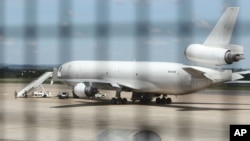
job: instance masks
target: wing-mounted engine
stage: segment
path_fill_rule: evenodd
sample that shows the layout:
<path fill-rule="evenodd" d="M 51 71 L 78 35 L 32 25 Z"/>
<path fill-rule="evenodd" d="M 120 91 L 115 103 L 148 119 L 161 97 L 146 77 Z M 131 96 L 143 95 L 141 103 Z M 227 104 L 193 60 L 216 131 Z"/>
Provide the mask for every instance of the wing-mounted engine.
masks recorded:
<path fill-rule="evenodd" d="M 95 95 L 97 92 L 98 94 L 98 89 L 94 88 L 90 86 L 87 86 L 83 83 L 78 83 L 74 88 L 73 90 L 76 95 L 81 98 L 87 97 L 91 97 Z"/>
<path fill-rule="evenodd" d="M 217 46 L 208 46 L 200 44 L 192 44 L 188 46 L 185 51 L 185 56 L 190 60 L 199 63 L 211 64 L 216 65 L 222 65 L 231 64 L 235 62 L 237 62 L 243 59 L 244 59 L 243 48 L 243 46 L 235 45 Z"/>

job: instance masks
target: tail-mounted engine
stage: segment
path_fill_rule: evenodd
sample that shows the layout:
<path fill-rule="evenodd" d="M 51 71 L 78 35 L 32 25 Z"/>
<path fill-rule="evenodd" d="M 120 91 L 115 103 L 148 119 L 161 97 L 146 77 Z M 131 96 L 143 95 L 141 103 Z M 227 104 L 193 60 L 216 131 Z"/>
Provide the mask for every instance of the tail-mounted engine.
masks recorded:
<path fill-rule="evenodd" d="M 97 89 L 90 86 L 87 86 L 83 83 L 78 83 L 74 88 L 73 90 L 74 92 L 77 96 L 82 98 L 87 97 L 91 97 L 95 95 L 95 94 L 99 92 L 98 91 Z"/>
<path fill-rule="evenodd" d="M 215 47 L 207 46 L 199 44 L 191 44 L 191 45 L 187 47 L 185 51 L 185 56 L 190 60 L 199 63 L 211 64 L 216 65 L 220 65 L 231 64 L 235 62 L 237 62 L 243 59 L 244 59 L 243 55 L 243 48 L 242 46 L 234 45 L 221 46 Z"/>

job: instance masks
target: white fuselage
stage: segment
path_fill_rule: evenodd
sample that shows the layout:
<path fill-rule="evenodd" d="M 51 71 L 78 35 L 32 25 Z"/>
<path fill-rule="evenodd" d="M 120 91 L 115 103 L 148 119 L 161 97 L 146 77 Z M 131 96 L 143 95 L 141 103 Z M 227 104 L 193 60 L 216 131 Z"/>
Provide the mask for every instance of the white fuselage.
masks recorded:
<path fill-rule="evenodd" d="M 194 78 L 182 68 L 187 66 L 180 64 L 176 63 L 154 62 L 137 62 L 115 61 L 74 61 L 63 64 L 58 70 L 59 78 L 66 80 L 75 80 L 96 81 L 98 82 L 105 81 L 118 83 L 119 85 L 123 85 L 130 88 L 134 91 L 139 92 L 156 93 L 177 95 L 178 94 L 187 94 L 209 87 L 213 84 L 209 79 L 203 78 Z M 211 70 L 212 73 L 215 70 Z M 211 69 L 203 68 L 209 70 Z"/>

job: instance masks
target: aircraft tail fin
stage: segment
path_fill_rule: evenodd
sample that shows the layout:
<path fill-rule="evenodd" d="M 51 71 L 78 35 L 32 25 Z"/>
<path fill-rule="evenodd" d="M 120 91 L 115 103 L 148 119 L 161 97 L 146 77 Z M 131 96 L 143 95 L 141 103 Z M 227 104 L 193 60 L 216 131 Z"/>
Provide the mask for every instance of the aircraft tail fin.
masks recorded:
<path fill-rule="evenodd" d="M 231 37 L 238 14 L 239 10 L 239 7 L 230 7 L 226 9 L 226 10 L 217 23 L 208 37 L 203 44 L 208 46 L 219 45 L 227 45 L 230 43 Z"/>

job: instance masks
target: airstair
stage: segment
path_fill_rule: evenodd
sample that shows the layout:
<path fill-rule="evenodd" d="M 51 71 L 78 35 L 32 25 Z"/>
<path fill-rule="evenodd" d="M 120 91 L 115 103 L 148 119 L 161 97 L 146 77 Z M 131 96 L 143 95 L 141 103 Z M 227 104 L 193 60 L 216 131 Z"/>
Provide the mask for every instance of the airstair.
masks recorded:
<path fill-rule="evenodd" d="M 37 87 L 39 86 L 46 80 L 50 77 L 52 77 L 52 72 L 46 72 L 39 77 L 30 83 L 28 85 L 18 92 L 16 94 L 17 97 L 26 97 L 28 92 L 32 89 Z"/>

